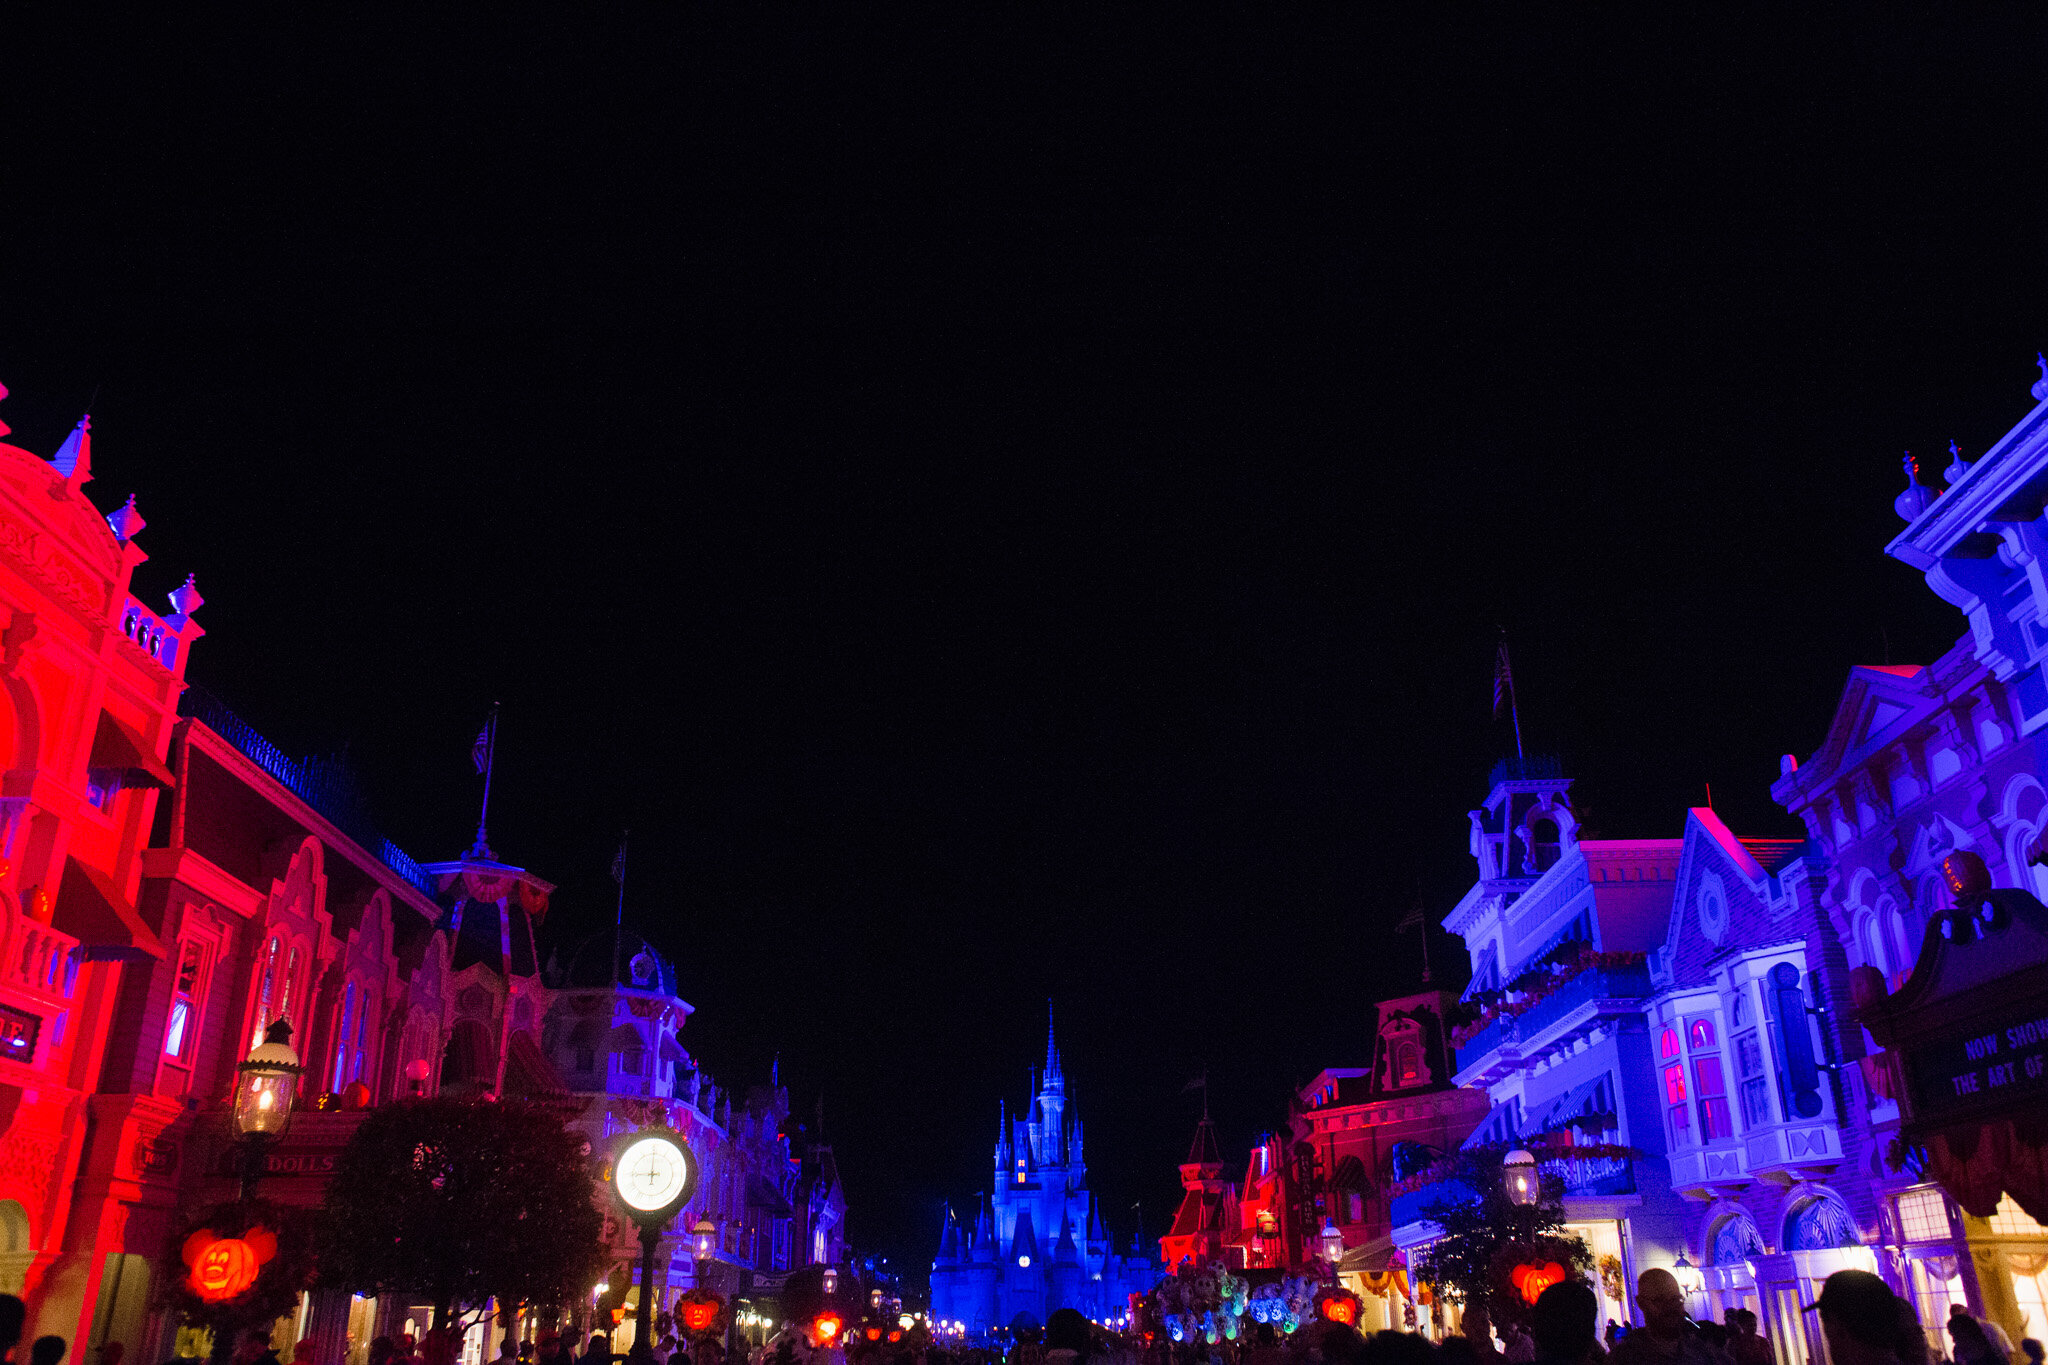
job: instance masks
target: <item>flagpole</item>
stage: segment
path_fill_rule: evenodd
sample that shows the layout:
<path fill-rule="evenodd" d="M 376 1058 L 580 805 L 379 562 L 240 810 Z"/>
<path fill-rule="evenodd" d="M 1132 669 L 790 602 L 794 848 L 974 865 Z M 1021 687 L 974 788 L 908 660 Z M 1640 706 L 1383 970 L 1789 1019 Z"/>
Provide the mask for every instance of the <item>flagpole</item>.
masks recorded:
<path fill-rule="evenodd" d="M 492 855 L 487 842 L 487 817 L 494 765 L 496 729 L 498 723 L 499 709 L 495 704 L 486 726 L 485 784 L 475 847 L 473 851 L 486 859 L 491 859 Z"/>
<path fill-rule="evenodd" d="M 630 831 L 626 830 L 622 832 L 621 843 L 615 864 L 618 890 L 615 918 L 615 937 L 612 969 L 612 984 L 615 988 L 620 983 L 619 960 L 622 950 L 623 902 L 626 863 L 626 852 Z"/>

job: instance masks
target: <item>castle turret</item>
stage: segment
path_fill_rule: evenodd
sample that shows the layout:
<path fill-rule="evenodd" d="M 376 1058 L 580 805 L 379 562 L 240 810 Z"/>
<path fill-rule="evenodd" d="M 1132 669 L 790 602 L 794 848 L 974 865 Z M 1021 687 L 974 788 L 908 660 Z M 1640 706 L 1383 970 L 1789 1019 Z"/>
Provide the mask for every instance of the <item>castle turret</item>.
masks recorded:
<path fill-rule="evenodd" d="M 997 1251 L 995 1230 L 987 1204 L 982 1202 L 979 1209 L 973 1234 L 970 1256 L 974 1262 L 990 1262 L 994 1260 Z"/>
<path fill-rule="evenodd" d="M 1033 1229 L 1029 1207 L 1019 1211 L 1010 1249 L 1010 1261 L 1016 1268 L 1027 1270 L 1039 1263 L 1039 1254 Z"/>
<path fill-rule="evenodd" d="M 940 1250 L 935 1266 L 956 1266 L 962 1261 L 961 1232 L 949 1205 L 944 1213 Z"/>

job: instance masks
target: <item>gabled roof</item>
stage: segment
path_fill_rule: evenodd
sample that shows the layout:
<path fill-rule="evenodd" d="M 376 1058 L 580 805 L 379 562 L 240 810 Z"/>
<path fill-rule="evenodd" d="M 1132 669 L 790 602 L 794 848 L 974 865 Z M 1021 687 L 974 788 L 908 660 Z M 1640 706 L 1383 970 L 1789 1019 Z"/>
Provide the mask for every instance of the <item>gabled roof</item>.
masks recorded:
<path fill-rule="evenodd" d="M 1773 786 L 1773 795 L 1783 804 L 1791 805 L 1794 794 L 1814 783 L 1830 783 L 1861 754 L 1888 742 L 1940 702 L 1929 668 L 1917 665 L 1860 665 L 1852 667 L 1823 743 L 1806 763 L 1783 774 Z"/>

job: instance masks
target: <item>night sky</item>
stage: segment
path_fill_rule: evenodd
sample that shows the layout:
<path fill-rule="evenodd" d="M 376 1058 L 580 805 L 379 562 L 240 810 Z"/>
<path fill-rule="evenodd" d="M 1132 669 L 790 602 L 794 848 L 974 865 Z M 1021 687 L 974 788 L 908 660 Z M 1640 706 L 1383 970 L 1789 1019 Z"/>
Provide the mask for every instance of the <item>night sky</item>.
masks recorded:
<path fill-rule="evenodd" d="M 175 9 L 0 35 L 0 419 L 46 456 L 90 402 L 99 504 L 139 494 L 149 602 L 194 570 L 207 600 L 190 674 L 290 752 L 348 751 L 391 838 L 425 861 L 468 846 L 479 792 L 467 750 L 491 703 L 504 706 L 491 842 L 560 886 L 547 931 L 565 946 L 611 923 L 611 852 L 632 828 L 628 914 L 679 960 L 694 1050 L 722 1084 L 758 1081 L 777 1052 L 800 1110 L 823 1098 L 862 1242 L 910 1262 L 934 1249 L 942 1204 L 987 1184 L 999 1096 L 1022 1102 L 1052 996 L 1097 1188 L 1119 1233 L 1161 1231 L 1199 1103 L 1182 1086 L 1206 1066 L 1227 1152 L 1283 1118 L 1286 1091 L 1322 1066 L 1364 1062 L 1373 999 L 1416 986 L 1419 945 L 1390 928 L 1421 894 L 1439 917 L 1470 882 L 1465 816 L 1512 737 L 1490 712 L 1496 631 L 1509 632 L 1530 749 L 1564 756 L 1593 833 L 1673 838 L 1706 789 L 1739 833 L 1797 834 L 1767 796 L 1781 752 L 1814 750 L 1852 663 L 1931 659 L 1963 622 L 1883 551 L 1908 447 L 1939 471 L 1950 438 L 1977 454 L 2025 412 L 2047 326 L 2044 42 L 2030 6 L 1951 6 L 1910 23 L 1862 9 L 1744 28 L 1710 7 L 1628 16 L 1571 8 L 1425 22 L 1378 6 L 1219 17 L 1160 7 L 990 14 L 987 7 L 518 5 L 483 14 L 341 5 L 252 11 L 230 26 Z M 1463 982 L 1455 941 L 1436 935 L 1441 980 Z"/>

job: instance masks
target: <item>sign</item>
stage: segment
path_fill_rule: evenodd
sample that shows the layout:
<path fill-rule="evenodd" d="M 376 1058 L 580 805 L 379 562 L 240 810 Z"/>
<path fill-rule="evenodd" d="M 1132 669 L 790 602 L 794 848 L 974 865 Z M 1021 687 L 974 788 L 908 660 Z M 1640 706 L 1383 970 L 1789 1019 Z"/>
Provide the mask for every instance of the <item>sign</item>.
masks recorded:
<path fill-rule="evenodd" d="M 266 1150 L 263 1155 L 263 1175 L 270 1176 L 328 1178 L 335 1172 L 340 1150 L 329 1149 Z M 213 1175 L 239 1179 L 245 1170 L 246 1152 L 239 1144 L 231 1144 L 222 1150 L 213 1167 Z"/>
<path fill-rule="evenodd" d="M 0 1057 L 26 1065 L 33 1065 L 42 1018 L 33 1013 L 0 1004 Z"/>
<path fill-rule="evenodd" d="M 1904 1049 L 1915 1122 L 1936 1122 L 2048 1105 L 2048 1013 L 2036 1010 Z"/>

